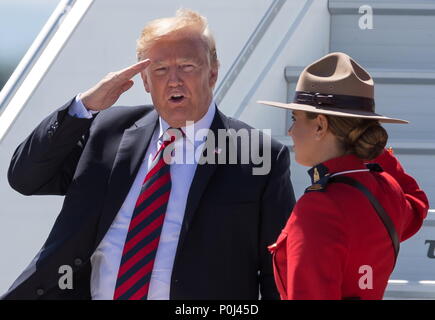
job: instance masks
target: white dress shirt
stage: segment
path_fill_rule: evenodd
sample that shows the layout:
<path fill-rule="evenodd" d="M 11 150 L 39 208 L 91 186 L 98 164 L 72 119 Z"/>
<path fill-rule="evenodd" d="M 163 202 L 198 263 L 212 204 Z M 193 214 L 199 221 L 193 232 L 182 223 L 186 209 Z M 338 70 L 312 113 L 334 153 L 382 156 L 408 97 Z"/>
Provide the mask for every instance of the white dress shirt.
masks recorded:
<path fill-rule="evenodd" d="M 162 230 L 151 277 L 148 295 L 148 300 L 169 300 L 172 270 L 185 210 L 188 194 L 196 169 L 196 162 L 193 156 L 197 148 L 203 148 L 203 142 L 206 137 L 206 129 L 209 129 L 214 117 L 216 109 L 213 99 L 207 111 L 203 118 L 191 125 L 181 128 L 186 136 L 175 141 L 175 163 L 171 164 L 170 169 L 172 186 Z M 152 160 L 162 142 L 162 135 L 170 126 L 159 116 L 159 123 L 154 132 L 142 163 L 137 175 L 124 202 L 111 226 L 91 257 L 92 270 L 91 279 L 91 294 L 93 300 L 108 300 L 113 299 L 114 292 L 123 249 L 129 225 L 143 181 L 152 164 Z M 90 118 L 94 112 L 87 110 L 77 95 L 75 102 L 69 108 L 69 114 L 77 117 Z M 187 164 L 177 163 L 180 155 L 180 151 L 189 156 Z"/>

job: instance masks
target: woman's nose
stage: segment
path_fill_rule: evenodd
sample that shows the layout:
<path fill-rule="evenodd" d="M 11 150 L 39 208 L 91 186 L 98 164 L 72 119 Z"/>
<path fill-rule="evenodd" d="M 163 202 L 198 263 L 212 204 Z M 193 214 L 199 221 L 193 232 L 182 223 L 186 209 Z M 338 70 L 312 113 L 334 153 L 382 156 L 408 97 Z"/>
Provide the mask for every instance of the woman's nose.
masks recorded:
<path fill-rule="evenodd" d="M 292 135 L 293 123 L 288 130 L 287 135 L 291 137 Z"/>

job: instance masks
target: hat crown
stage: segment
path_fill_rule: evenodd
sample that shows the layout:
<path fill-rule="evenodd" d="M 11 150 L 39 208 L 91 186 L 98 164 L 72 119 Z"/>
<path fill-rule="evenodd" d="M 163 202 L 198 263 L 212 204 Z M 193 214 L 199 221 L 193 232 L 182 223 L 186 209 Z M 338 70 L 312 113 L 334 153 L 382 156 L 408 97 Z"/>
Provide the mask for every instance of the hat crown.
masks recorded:
<path fill-rule="evenodd" d="M 287 109 L 343 117 L 362 118 L 376 120 L 386 123 L 408 123 L 408 121 L 384 116 L 375 112 L 374 89 L 374 82 L 370 74 L 349 56 L 347 54 L 339 52 L 335 52 L 327 55 L 311 64 L 301 72 L 296 88 L 295 96 L 292 103 L 286 103 L 270 101 L 257 101 L 260 103 Z"/>
<path fill-rule="evenodd" d="M 353 96 L 369 98 L 374 99 L 374 82 L 371 76 L 356 62 L 346 54 L 339 52 L 334 52 L 323 57 L 305 68 L 300 75 L 295 91 L 313 92 L 327 94 L 331 94 Z"/>

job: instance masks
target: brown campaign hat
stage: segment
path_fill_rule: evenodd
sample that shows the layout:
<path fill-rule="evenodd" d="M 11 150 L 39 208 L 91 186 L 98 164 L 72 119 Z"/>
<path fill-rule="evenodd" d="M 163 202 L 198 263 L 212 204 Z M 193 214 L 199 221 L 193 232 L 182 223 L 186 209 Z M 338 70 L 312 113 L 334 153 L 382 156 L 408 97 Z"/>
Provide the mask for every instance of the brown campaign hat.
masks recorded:
<path fill-rule="evenodd" d="M 303 111 L 336 116 L 374 119 L 386 123 L 408 123 L 408 121 L 399 119 L 391 118 L 375 113 L 374 88 L 374 82 L 370 74 L 366 71 L 348 55 L 340 52 L 335 52 L 327 55 L 308 66 L 300 74 L 293 103 L 285 103 L 269 101 L 257 101 L 259 103 L 292 110 L 299 110 Z"/>

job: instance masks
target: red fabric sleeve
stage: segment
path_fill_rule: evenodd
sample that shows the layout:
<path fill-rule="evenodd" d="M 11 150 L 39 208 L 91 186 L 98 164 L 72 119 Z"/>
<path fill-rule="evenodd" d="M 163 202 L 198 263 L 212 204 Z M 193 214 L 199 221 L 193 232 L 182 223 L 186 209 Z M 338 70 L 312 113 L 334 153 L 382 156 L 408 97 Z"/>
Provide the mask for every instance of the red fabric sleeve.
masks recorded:
<path fill-rule="evenodd" d="M 323 192 L 312 192 L 304 195 L 298 202 L 285 229 L 288 233 L 287 240 L 287 298 L 299 300 L 316 299 L 341 299 L 343 277 L 348 248 L 347 222 L 345 216 Z"/>
<path fill-rule="evenodd" d="M 393 154 L 392 149 L 386 150 L 378 157 L 372 161 L 381 165 L 385 172 L 386 172 L 395 179 L 400 186 L 406 198 L 408 210 L 410 210 L 409 219 L 405 221 L 401 236 L 401 241 L 408 239 L 420 229 L 424 219 L 426 218 L 429 207 L 429 202 L 427 197 L 423 190 L 421 190 L 415 179 L 406 173 L 399 161 Z"/>

